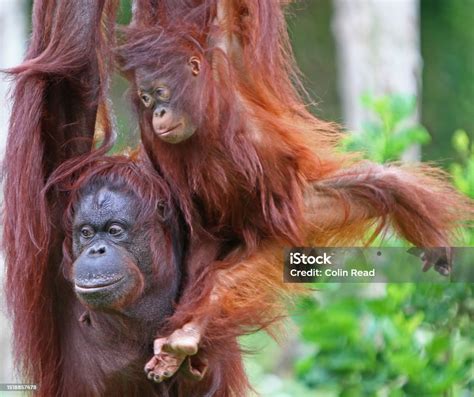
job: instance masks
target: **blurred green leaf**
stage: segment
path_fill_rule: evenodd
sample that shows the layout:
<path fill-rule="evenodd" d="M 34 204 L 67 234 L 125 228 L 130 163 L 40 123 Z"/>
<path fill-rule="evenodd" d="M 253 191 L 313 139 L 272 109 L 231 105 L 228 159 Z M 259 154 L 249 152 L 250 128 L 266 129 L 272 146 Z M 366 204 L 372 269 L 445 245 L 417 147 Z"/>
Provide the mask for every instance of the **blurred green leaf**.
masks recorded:
<path fill-rule="evenodd" d="M 469 138 L 465 130 L 456 130 L 454 134 L 452 139 L 452 143 L 454 148 L 457 152 L 466 156 L 469 154 Z"/>
<path fill-rule="evenodd" d="M 416 109 L 416 99 L 412 96 L 395 95 L 378 97 L 374 97 L 369 94 L 365 94 L 361 99 L 363 105 L 373 113 L 373 119 L 364 123 L 362 131 L 356 132 L 348 135 L 343 143 L 343 148 L 352 151 L 359 151 L 367 158 L 380 163 L 391 161 L 399 160 L 402 154 L 413 145 L 418 144 L 424 145 L 430 142 L 431 138 L 427 130 L 423 126 L 409 121 L 415 113 Z"/>

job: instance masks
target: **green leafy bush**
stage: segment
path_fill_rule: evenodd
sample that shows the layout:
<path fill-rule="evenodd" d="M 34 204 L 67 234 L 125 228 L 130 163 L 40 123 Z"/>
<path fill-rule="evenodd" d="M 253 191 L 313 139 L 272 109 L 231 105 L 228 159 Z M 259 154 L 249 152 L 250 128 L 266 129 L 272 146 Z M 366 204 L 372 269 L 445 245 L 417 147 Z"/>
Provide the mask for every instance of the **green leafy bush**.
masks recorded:
<path fill-rule="evenodd" d="M 301 329 L 301 336 L 307 347 L 307 354 L 297 362 L 295 369 L 297 375 L 306 386 L 333 396 L 469 396 L 474 390 L 474 355 L 472 319 L 474 315 L 474 286 L 469 284 L 407 284 L 390 285 L 338 284 L 316 285 L 323 290 L 303 301 L 304 315 L 295 318 Z M 429 133 L 420 125 L 410 123 L 410 119 L 417 107 L 413 98 L 400 96 L 386 96 L 379 98 L 365 96 L 362 101 L 375 117 L 360 133 L 350 134 L 345 143 L 345 149 L 365 152 L 367 158 L 377 162 L 397 161 L 412 144 L 425 144 L 429 142 Z M 464 161 L 459 164 L 453 164 L 451 170 L 455 185 L 464 193 L 474 197 L 474 146 L 464 131 L 457 131 L 453 138 L 453 145 Z"/>
<path fill-rule="evenodd" d="M 301 328 L 302 338 L 306 346 L 306 355 L 297 362 L 295 370 L 298 377 L 309 387 L 333 396 L 424 396 L 467 395 L 474 390 L 473 374 L 474 356 L 471 319 L 474 314 L 474 286 L 465 284 L 431 285 L 398 284 L 373 286 L 353 284 L 328 284 L 312 298 L 302 302 L 305 315 L 294 318 Z"/>

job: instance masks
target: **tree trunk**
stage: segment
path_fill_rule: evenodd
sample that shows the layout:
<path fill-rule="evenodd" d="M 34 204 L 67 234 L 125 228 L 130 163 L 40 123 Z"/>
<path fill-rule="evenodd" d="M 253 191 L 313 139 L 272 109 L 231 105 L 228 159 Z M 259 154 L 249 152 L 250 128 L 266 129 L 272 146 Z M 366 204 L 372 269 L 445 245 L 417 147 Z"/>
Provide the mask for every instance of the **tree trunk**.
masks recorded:
<path fill-rule="evenodd" d="M 365 93 L 370 93 L 376 96 L 388 94 L 419 95 L 422 60 L 420 53 L 419 20 L 419 0 L 333 0 L 334 8 L 334 16 L 333 27 L 338 48 L 340 92 L 346 126 L 351 130 L 360 130 L 364 122 L 369 116 L 369 112 L 361 106 L 360 98 Z M 419 147 L 415 147 L 406 154 L 407 159 L 417 159 L 420 155 Z M 413 122 L 418 122 L 418 116 L 414 116 Z"/>

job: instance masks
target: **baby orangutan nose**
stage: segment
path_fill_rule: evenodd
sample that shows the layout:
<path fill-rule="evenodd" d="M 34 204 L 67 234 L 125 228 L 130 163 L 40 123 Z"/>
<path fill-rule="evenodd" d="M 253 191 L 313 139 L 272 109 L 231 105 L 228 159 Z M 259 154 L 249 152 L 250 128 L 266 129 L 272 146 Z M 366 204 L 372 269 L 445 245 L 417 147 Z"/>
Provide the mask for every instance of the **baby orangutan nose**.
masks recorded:
<path fill-rule="evenodd" d="M 175 130 L 180 128 L 182 125 L 181 121 L 175 117 L 174 113 L 171 109 L 166 106 L 157 106 L 153 112 L 153 119 L 152 124 L 155 132 L 161 139 L 169 133 Z"/>
<path fill-rule="evenodd" d="M 170 120 L 170 113 L 168 112 L 167 111 L 165 107 L 159 107 L 155 109 L 153 117 L 158 119 L 163 123 L 168 123 Z"/>
<path fill-rule="evenodd" d="M 153 129 L 157 135 L 161 137 L 163 135 L 174 130 L 175 128 L 180 126 L 180 120 L 176 118 L 172 110 L 163 106 L 158 106 L 153 112 L 153 120 L 152 118 Z"/>

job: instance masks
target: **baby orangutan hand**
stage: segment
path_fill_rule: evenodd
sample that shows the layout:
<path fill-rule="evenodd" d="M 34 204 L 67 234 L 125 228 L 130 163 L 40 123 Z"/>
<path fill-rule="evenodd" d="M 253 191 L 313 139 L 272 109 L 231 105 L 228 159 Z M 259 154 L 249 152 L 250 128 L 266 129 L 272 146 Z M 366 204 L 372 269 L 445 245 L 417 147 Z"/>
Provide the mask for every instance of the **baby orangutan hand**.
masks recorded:
<path fill-rule="evenodd" d="M 432 266 L 439 273 L 444 276 L 448 276 L 451 272 L 453 263 L 453 253 L 450 247 L 444 248 L 425 248 L 423 254 L 419 257 L 423 262 L 423 271 L 428 271 Z"/>
<path fill-rule="evenodd" d="M 448 247 L 428 248 L 423 248 L 413 247 L 408 250 L 408 254 L 409 253 L 420 258 L 423 265 L 422 269 L 425 273 L 428 270 L 433 267 L 439 273 L 444 276 L 449 276 L 452 270 L 453 264 L 453 252 L 452 248 Z"/>
<path fill-rule="evenodd" d="M 195 380 L 201 380 L 204 376 L 207 369 L 207 363 L 192 358 L 198 351 L 201 338 L 201 331 L 200 327 L 193 323 L 187 323 L 181 328 L 176 330 L 169 336 L 155 339 L 154 344 L 154 356 L 145 366 L 145 371 L 149 380 L 159 383 L 171 377 L 182 367 L 182 371 L 188 376 Z"/>

